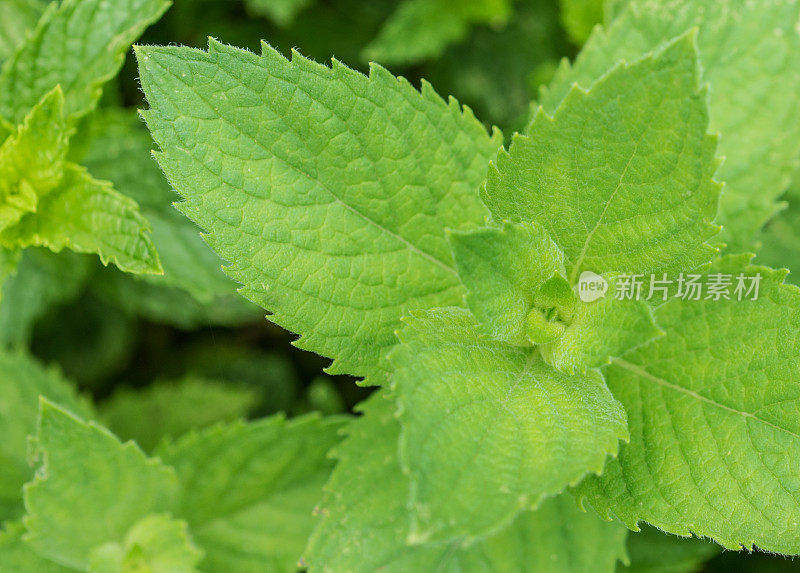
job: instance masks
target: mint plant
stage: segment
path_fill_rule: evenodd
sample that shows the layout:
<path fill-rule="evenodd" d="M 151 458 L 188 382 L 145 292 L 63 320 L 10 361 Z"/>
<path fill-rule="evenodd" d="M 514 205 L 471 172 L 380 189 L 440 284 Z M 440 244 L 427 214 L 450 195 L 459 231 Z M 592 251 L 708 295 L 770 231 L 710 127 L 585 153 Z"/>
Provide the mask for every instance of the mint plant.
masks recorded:
<path fill-rule="evenodd" d="M 800 552 L 800 290 L 785 280 L 797 257 L 797 179 L 800 150 L 800 6 L 796 0 L 770 2 L 671 0 L 421 2 L 388 0 L 360 9 L 350 0 L 177 4 L 171 18 L 165 0 L 67 0 L 47 6 L 37 0 L 12 0 L 0 6 L 0 424 L 0 572 L 496 571 L 754 570 Z M 204 27 L 237 32 L 197 47 L 177 44 Z M 309 53 L 347 54 L 327 65 L 300 54 Z M 539 93 L 523 120 L 530 90 Z M 456 96 L 478 101 L 475 112 Z"/>

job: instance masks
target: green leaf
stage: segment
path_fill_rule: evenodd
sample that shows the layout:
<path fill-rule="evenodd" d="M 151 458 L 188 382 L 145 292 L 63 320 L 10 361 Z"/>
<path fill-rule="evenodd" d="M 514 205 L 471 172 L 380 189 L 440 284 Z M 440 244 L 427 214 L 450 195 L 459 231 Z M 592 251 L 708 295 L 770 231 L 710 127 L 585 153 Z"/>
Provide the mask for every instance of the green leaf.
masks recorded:
<path fill-rule="evenodd" d="M 409 64 L 440 55 L 448 45 L 462 40 L 468 33 L 471 25 L 488 23 L 497 26 L 504 25 L 512 13 L 512 3 L 508 0 L 404 0 L 397 8 L 395 12 L 385 23 L 378 35 L 363 51 L 364 59 L 378 61 L 385 64 Z"/>
<path fill-rule="evenodd" d="M 450 233 L 449 237 L 459 275 L 467 291 L 466 301 L 471 311 L 487 334 L 498 340 L 517 345 L 530 346 L 525 327 L 526 318 L 534 307 L 534 296 L 542 284 L 556 274 L 564 274 L 564 255 L 542 228 L 536 225 L 504 223 L 501 228 L 484 228 L 468 232 Z"/>
<path fill-rule="evenodd" d="M 26 353 L 2 350 L 0 354 L 0 435 L 4 436 L 0 443 L 0 521 L 19 517 L 22 513 L 22 485 L 33 477 L 33 470 L 28 463 L 27 437 L 36 433 L 40 395 L 56 401 L 78 414 L 87 417 L 94 417 L 93 409 L 87 400 L 79 397 L 74 386 L 64 378 L 58 370 L 43 367 Z"/>
<path fill-rule="evenodd" d="M 164 271 L 163 275 L 144 276 L 140 278 L 152 285 L 176 287 L 187 292 L 201 304 L 213 304 L 219 296 L 235 294 L 236 284 L 221 271 L 222 260 L 210 250 L 198 232 L 197 226 L 180 214 L 172 205 L 179 198 L 172 190 L 151 154 L 152 141 L 142 121 L 134 113 L 120 109 L 107 109 L 93 116 L 89 137 L 91 142 L 82 162 L 95 177 L 111 181 L 119 192 L 137 201 L 143 214 L 152 228 L 152 240 L 159 254 Z"/>
<path fill-rule="evenodd" d="M 6 0 L 0 3 L 0 62 L 12 55 L 15 49 L 25 40 L 25 36 L 36 24 L 44 9 L 45 3 L 40 0 Z"/>
<path fill-rule="evenodd" d="M 641 532 L 629 534 L 627 544 L 627 550 L 630 561 L 628 566 L 619 565 L 618 573 L 690 573 L 701 570 L 705 562 L 721 552 L 721 547 L 709 541 L 693 538 L 683 538 L 666 534 L 652 527 L 646 527 Z"/>
<path fill-rule="evenodd" d="M 86 282 L 92 268 L 89 257 L 68 252 L 56 254 L 45 248 L 29 248 L 22 251 L 16 271 L 2 285 L 2 296 L 0 296 L 0 345 L 23 347 L 28 346 L 35 323 L 53 307 L 75 298 Z M 3 250 L 6 254 L 12 251 Z"/>
<path fill-rule="evenodd" d="M 193 429 L 198 429 L 223 421 L 230 421 L 247 416 L 259 402 L 259 393 L 253 388 L 188 376 L 180 381 L 158 381 L 143 389 L 135 390 L 125 387 L 118 387 L 110 399 L 101 406 L 102 420 L 122 440 L 134 440 L 146 451 L 151 451 L 164 437 L 177 438 Z"/>
<path fill-rule="evenodd" d="M 40 198 L 57 187 L 63 171 L 63 161 L 68 148 L 68 133 L 63 114 L 64 99 L 60 87 L 57 87 L 35 105 L 15 134 L 8 137 L 0 148 L 0 232 L 18 223 L 26 214 L 36 211 Z"/>
<path fill-rule="evenodd" d="M 280 415 L 247 424 L 239 422 L 189 434 L 175 443 L 162 445 L 157 453 L 165 462 L 174 466 L 183 487 L 178 513 L 189 522 L 194 538 L 206 554 L 200 568 L 209 571 L 261 572 L 266 571 L 297 571 L 297 562 L 314 523 L 312 511 L 322 494 L 322 487 L 331 472 L 332 463 L 327 457 L 328 450 L 338 441 L 337 431 L 345 419 L 308 416 L 286 422 Z"/>
<path fill-rule="evenodd" d="M 576 83 L 587 89 L 621 60 L 633 61 L 690 28 L 698 26 L 697 42 L 705 80 L 710 84 L 709 100 L 710 130 L 721 134 L 718 153 L 726 158 L 718 173 L 718 179 L 725 182 L 717 220 L 724 228 L 720 239 L 730 244 L 731 251 L 749 246 L 755 233 L 776 210 L 776 201 L 787 187 L 800 150 L 800 101 L 795 95 L 800 89 L 800 35 L 796 29 L 800 8 L 797 0 L 783 0 L 766 3 L 732 0 L 709 2 L 702 0 L 631 0 L 626 8 L 606 30 L 596 31 L 572 66 L 564 64 L 548 89 L 542 93 L 540 102 L 548 113 L 554 112 Z"/>
<path fill-rule="evenodd" d="M 594 513 L 580 511 L 571 496 L 565 494 L 544 502 L 536 512 L 524 512 L 509 527 L 464 549 L 459 543 L 406 545 L 408 530 L 407 498 L 409 483 L 398 462 L 397 448 L 400 426 L 393 414 L 394 404 L 380 391 L 357 407 L 364 414 L 347 425 L 347 438 L 333 451 L 339 461 L 326 488 L 326 498 L 318 512 L 322 517 L 309 543 L 304 560 L 310 571 L 378 571 L 402 573 L 408 571 L 478 572 L 493 571 L 528 571 L 560 573 L 594 571 L 599 573 L 614 571 L 614 561 L 624 558 L 626 529 L 618 525 L 602 521 Z"/>
<path fill-rule="evenodd" d="M 616 456 L 620 439 L 627 439 L 625 414 L 620 404 L 615 401 L 598 372 L 569 377 L 556 371 L 542 361 L 535 349 L 515 347 L 480 337 L 473 318 L 463 309 L 441 309 L 417 313 L 398 334 L 401 343 L 390 356 L 402 430 L 400 445 L 401 459 L 411 478 L 409 505 L 413 513 L 409 540 L 414 543 L 462 538 L 469 541 L 498 530 L 523 509 L 536 507 L 545 497 L 560 493 L 567 485 L 576 483 L 588 472 L 600 473 L 608 455 Z"/>
<path fill-rule="evenodd" d="M 190 537 L 186 523 L 164 514 L 147 515 L 133 525 L 121 543 L 112 542 L 99 546 L 92 551 L 89 569 L 90 573 L 148 572 L 191 573 L 197 571 L 196 566 L 203 554 L 195 547 Z"/>
<path fill-rule="evenodd" d="M 800 485 L 797 462 L 800 458 L 800 359 L 800 289 L 781 284 L 784 273 L 761 267 L 747 267 L 749 256 L 727 257 L 713 267 L 715 272 L 736 276 L 761 276 L 758 299 L 689 301 L 673 299 L 658 308 L 655 318 L 666 334 L 606 368 L 609 387 L 627 410 L 631 441 L 621 448 L 619 459 L 608 463 L 602 477 L 589 477 L 579 489 L 602 514 L 614 515 L 633 528 L 640 519 L 672 534 L 706 536 L 731 549 L 758 547 L 769 552 L 800 554 Z"/>
<path fill-rule="evenodd" d="M 691 269 L 709 261 L 715 250 L 705 242 L 718 230 L 709 223 L 714 215 L 720 186 L 711 179 L 718 163 L 714 156 L 715 138 L 707 135 L 706 93 L 698 88 L 698 70 L 693 34 L 686 34 L 659 52 L 631 65 L 622 64 L 598 81 L 588 93 L 576 87 L 572 89 L 551 118 L 540 108 L 527 136 L 515 136 L 509 153 L 501 152 L 496 167 L 491 167 L 483 196 L 496 220 L 532 221 L 542 225 L 565 253 L 569 282 L 574 285 L 581 271 L 601 273 L 616 271 L 643 273 Z"/>
<path fill-rule="evenodd" d="M 621 299 L 615 295 L 621 276 L 607 275 L 601 278 L 609 285 L 606 295 L 592 302 L 579 302 L 575 304 L 572 316 L 567 318 L 563 332 L 552 342 L 542 347 L 542 354 L 546 361 L 556 368 L 566 373 L 571 374 L 576 372 L 583 373 L 588 369 L 597 368 L 609 363 L 612 358 L 624 356 L 629 351 L 663 334 L 656 324 L 649 304 L 644 300 L 633 300 Z"/>
<path fill-rule="evenodd" d="M 291 25 L 295 19 L 298 13 L 311 4 L 314 0 L 245 0 L 245 5 L 251 13 L 268 17 L 278 25 L 284 27 Z"/>
<path fill-rule="evenodd" d="M 476 192 L 501 141 L 499 132 L 490 138 L 468 110 L 462 110 L 454 99 L 448 105 L 425 83 L 421 93 L 376 65 L 368 78 L 334 61 L 331 69 L 294 54 L 291 63 L 265 44 L 261 56 L 210 41 L 208 52 L 179 47 L 138 47 L 140 75 L 151 109 L 143 114 L 162 152 L 157 156 L 173 186 L 187 199 L 179 208 L 209 233 L 205 238 L 218 254 L 233 263 L 225 271 L 244 285 L 243 294 L 273 313 L 269 319 L 301 336 L 296 345 L 335 359 L 330 372 L 363 375 L 377 372 L 386 349 L 395 344 L 393 332 L 400 317 L 410 309 L 461 304 L 463 293 L 443 230 L 481 224 L 486 214 Z"/>
<path fill-rule="evenodd" d="M 149 236 L 149 225 L 139 211 L 136 202 L 116 192 L 110 183 L 93 179 L 82 167 L 69 163 L 65 163 L 62 177 L 57 186 L 39 200 L 35 213 L 28 213 L 15 225 L 0 232 L 0 243 L 8 247 L 45 246 L 57 252 L 66 247 L 76 252 L 98 254 L 102 263 L 106 265 L 111 261 L 123 271 L 135 273 L 163 273 L 154 245 Z"/>
<path fill-rule="evenodd" d="M 51 573 L 74 573 L 74 569 L 64 567 L 42 557 L 32 550 L 23 540 L 25 529 L 21 523 L 13 522 L 5 522 L 0 533 L 0 570 L 12 573 L 20 572 Z"/>
<path fill-rule="evenodd" d="M 124 444 L 102 427 L 92 422 L 86 423 L 43 398 L 40 403 L 39 431 L 34 446 L 40 465 L 34 481 L 24 487 L 25 504 L 28 512 L 24 520 L 27 530 L 26 541 L 37 553 L 58 563 L 81 570 L 88 568 L 91 551 L 96 546 L 121 540 L 135 523 L 150 513 L 171 510 L 178 493 L 178 486 L 174 471 L 153 459 L 148 459 L 136 445 L 131 442 Z"/>
<path fill-rule="evenodd" d="M 578 45 L 582 45 L 589 37 L 594 27 L 604 21 L 604 0 L 560 0 L 561 12 L 561 21 L 571 40 Z"/>
<path fill-rule="evenodd" d="M 66 101 L 66 115 L 72 119 L 86 114 L 94 108 L 102 92 L 102 85 L 116 75 L 124 62 L 124 54 L 149 24 L 156 21 L 170 5 L 166 0 L 126 0 L 118 2 L 103 0 L 65 0 L 60 3 L 51 3 L 39 21 L 34 32 L 4 64 L 0 76 L 0 116 L 13 123 L 21 123 L 31 109 L 49 92 L 58 85 L 63 89 Z"/>

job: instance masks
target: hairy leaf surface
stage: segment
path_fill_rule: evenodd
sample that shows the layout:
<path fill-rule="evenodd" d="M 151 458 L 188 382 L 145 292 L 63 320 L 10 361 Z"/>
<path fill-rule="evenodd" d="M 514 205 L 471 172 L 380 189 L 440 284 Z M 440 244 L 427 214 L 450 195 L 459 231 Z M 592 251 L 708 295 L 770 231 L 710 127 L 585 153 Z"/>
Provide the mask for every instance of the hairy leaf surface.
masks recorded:
<path fill-rule="evenodd" d="M 725 182 L 717 222 L 723 225 L 722 239 L 735 248 L 749 247 L 755 233 L 777 209 L 776 200 L 786 190 L 800 150 L 800 100 L 796 96 L 800 87 L 800 4 L 795 0 L 772 0 L 768 2 L 751 2 L 747 0 L 631 0 L 624 11 L 604 30 L 596 30 L 572 66 L 564 62 L 549 88 L 542 93 L 540 102 L 548 113 L 554 112 L 576 83 L 587 89 L 622 59 L 633 61 L 693 27 L 700 28 L 697 38 L 704 80 L 710 83 L 709 103 L 710 129 L 721 134 L 718 153 L 725 158 L 717 179 Z"/>
<path fill-rule="evenodd" d="M 274 322 L 302 335 L 297 345 L 335 359 L 331 372 L 363 375 L 376 371 L 384 351 L 395 343 L 393 332 L 399 318 L 410 309 L 461 304 L 463 293 L 443 230 L 483 223 L 486 213 L 476 194 L 487 164 L 500 144 L 500 134 L 489 137 L 482 126 L 453 100 L 446 104 L 426 83 L 418 93 L 407 82 L 374 65 L 368 78 L 334 61 L 331 69 L 294 54 L 289 62 L 265 44 L 261 56 L 210 41 L 208 52 L 175 47 L 137 49 L 143 87 L 151 107 L 144 116 L 162 152 L 157 156 L 171 182 L 186 200 L 179 208 L 208 232 L 207 241 L 230 265 L 225 270 L 244 285 L 243 294 L 270 311 Z"/>
<path fill-rule="evenodd" d="M 595 370 L 584 376 L 566 376 L 547 365 L 533 348 L 515 347 L 480 337 L 473 318 L 463 309 L 442 309 L 416 314 L 399 333 L 401 344 L 391 353 L 392 387 L 396 393 L 402 429 L 400 444 L 401 459 L 411 476 L 410 506 L 412 513 L 411 539 L 413 543 L 461 538 L 471 540 L 501 529 L 521 510 L 536 507 L 544 497 L 555 495 L 590 472 L 600 473 L 608 455 L 616 456 L 620 439 L 627 439 L 625 414 Z"/>
<path fill-rule="evenodd" d="M 381 392 L 374 395 L 358 407 L 364 414 L 347 426 L 347 438 L 334 452 L 339 462 L 326 488 L 327 493 L 319 511 L 321 519 L 306 550 L 304 561 L 311 571 L 353 571 L 376 570 L 401 573 L 408 571 L 439 571 L 455 573 L 527 570 L 548 573 L 575 573 L 591 570 L 600 573 L 613 571 L 615 561 L 624 557 L 625 530 L 621 526 L 602 521 L 594 513 L 580 511 L 571 496 L 565 494 L 544 502 L 536 512 L 523 512 L 512 524 L 496 534 L 465 548 L 458 542 L 407 545 L 408 527 L 407 495 L 409 483 L 399 464 L 397 450 L 400 426 L 393 414 L 394 404 Z"/>
<path fill-rule="evenodd" d="M 787 554 L 800 553 L 800 426 L 800 331 L 800 289 L 782 284 L 783 273 L 760 267 L 747 267 L 748 256 L 727 257 L 714 267 L 717 272 L 733 275 L 762 276 L 758 300 L 685 301 L 673 298 L 658 309 L 655 318 L 666 334 L 606 368 L 609 387 L 627 410 L 631 441 L 621 448 L 619 458 L 608 463 L 602 477 L 589 477 L 579 489 L 602 514 L 614 515 L 633 528 L 640 519 L 676 535 L 706 535 L 727 548 L 752 547 Z"/>
<path fill-rule="evenodd" d="M 693 34 L 684 35 L 660 52 L 631 65 L 622 64 L 592 86 L 588 93 L 574 86 L 551 118 L 540 108 L 527 136 L 516 135 L 509 152 L 502 152 L 491 170 L 482 196 L 497 220 L 531 221 L 542 225 L 565 253 L 569 282 L 574 285 L 581 271 L 608 272 L 650 272 L 691 269 L 708 261 L 715 251 L 706 242 L 718 230 L 709 223 L 715 212 L 720 186 L 711 179 L 718 163 L 714 156 L 716 138 L 707 135 L 706 94 L 698 86 L 698 68 Z"/>

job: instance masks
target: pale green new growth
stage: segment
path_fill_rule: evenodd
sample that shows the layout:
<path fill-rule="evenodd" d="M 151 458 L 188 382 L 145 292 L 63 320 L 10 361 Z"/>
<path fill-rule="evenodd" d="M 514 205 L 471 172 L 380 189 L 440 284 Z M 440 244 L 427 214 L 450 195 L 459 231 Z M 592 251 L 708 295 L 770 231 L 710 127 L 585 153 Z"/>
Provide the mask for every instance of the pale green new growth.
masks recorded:
<path fill-rule="evenodd" d="M 627 7 L 606 30 L 596 30 L 572 66 L 565 61 L 548 89 L 542 93 L 541 104 L 548 113 L 553 113 L 575 82 L 587 89 L 622 59 L 633 61 L 694 26 L 700 28 L 697 39 L 704 80 L 710 83 L 710 129 L 721 134 L 719 153 L 725 160 L 718 173 L 718 180 L 725 182 L 717 220 L 724 228 L 721 238 L 734 248 L 749 247 L 757 230 L 777 210 L 776 200 L 786 189 L 800 150 L 800 100 L 796 95 L 800 89 L 800 3 L 796 0 L 772 0 L 766 3 L 747 0 L 630 0 Z M 699 159 L 699 153 L 688 153 Z"/>
<path fill-rule="evenodd" d="M 129 529 L 140 519 L 154 511 L 169 511 L 175 504 L 179 487 L 174 471 L 155 460 L 148 459 L 134 443 L 123 444 L 105 429 L 92 422 L 86 423 L 47 400 L 41 399 L 39 429 L 34 452 L 40 463 L 35 480 L 25 486 L 24 494 L 27 513 L 24 522 L 28 532 L 24 539 L 40 555 L 60 564 L 82 570 L 88 568 L 91 551 L 99 545 L 123 540 Z"/>
<path fill-rule="evenodd" d="M 580 302 L 564 277 L 564 255 L 541 227 L 529 224 L 514 224 L 505 222 L 501 228 L 486 228 L 460 233 L 451 233 L 450 240 L 461 279 L 467 289 L 467 303 L 473 315 L 478 319 L 481 331 L 500 341 L 519 346 L 541 345 L 541 352 L 546 361 L 561 371 L 571 374 L 600 366 L 660 334 L 653 320 L 649 305 L 643 300 L 618 300 L 615 296 L 615 279 L 611 276 L 605 277 L 610 283 L 605 297 L 589 303 Z"/>
<path fill-rule="evenodd" d="M 63 89 L 66 100 L 66 114 L 70 119 L 84 115 L 93 109 L 101 94 L 103 84 L 116 75 L 124 60 L 124 54 L 149 24 L 157 20 L 171 4 L 164 0 L 66 0 L 50 4 L 32 34 L 4 64 L 0 73 L 0 116 L 13 124 L 21 123 L 33 106 L 58 84 Z"/>
<path fill-rule="evenodd" d="M 193 537 L 206 554 L 200 566 L 205 571 L 228 571 L 260 573 L 264 571 L 293 572 L 314 523 L 312 512 L 322 495 L 322 488 L 333 466 L 326 454 L 338 440 L 337 432 L 345 418 L 322 418 L 311 415 L 286 422 L 280 415 L 248 424 L 235 423 L 189 434 L 175 443 L 162 445 L 157 452 L 161 459 L 174 467 L 183 486 L 176 513 L 188 521 Z"/>
<path fill-rule="evenodd" d="M 586 91 L 573 87 L 552 118 L 539 109 L 528 136 L 516 136 L 509 152 L 500 154 L 496 167 L 491 167 L 483 196 L 496 220 L 533 221 L 543 226 L 565 254 L 569 282 L 574 285 L 581 271 L 608 272 L 629 272 L 686 271 L 708 262 L 715 251 L 705 242 L 718 230 L 709 223 L 715 212 L 720 186 L 711 179 L 718 163 L 714 156 L 715 138 L 707 135 L 706 94 L 698 88 L 698 69 L 693 34 L 684 35 L 660 52 L 632 65 L 620 65 Z"/>
<path fill-rule="evenodd" d="M 566 376 L 543 362 L 535 348 L 516 347 L 480 337 L 472 316 L 464 309 L 442 309 L 416 314 L 399 333 L 401 343 L 391 354 L 393 390 L 397 396 L 402 431 L 400 443 L 401 459 L 411 478 L 410 507 L 412 512 L 411 543 L 462 538 L 471 540 L 499 530 L 521 510 L 537 506 L 544 498 L 558 493 L 590 472 L 600 473 L 608 455 L 617 455 L 619 439 L 627 439 L 625 414 L 595 370 L 584 376 Z"/>
<path fill-rule="evenodd" d="M 260 392 L 255 388 L 199 378 L 190 376 L 178 381 L 162 381 L 156 382 L 144 389 L 135 390 L 124 387 L 117 390 L 101 408 L 102 420 L 122 440 L 134 439 L 145 451 L 150 451 L 165 437 L 176 438 L 193 429 L 199 429 L 219 422 L 232 421 L 238 418 L 244 418 L 259 402 Z"/>
<path fill-rule="evenodd" d="M 575 372 L 583 373 L 588 369 L 597 368 L 609 363 L 612 358 L 623 356 L 627 352 L 663 334 L 654 321 L 650 305 L 644 300 L 619 300 L 616 295 L 618 277 L 607 274 L 608 290 L 605 296 L 588 303 L 579 302 L 575 305 L 574 314 L 561 335 L 551 343 L 542 347 L 542 354 L 547 362 L 562 371 L 571 374 Z M 644 291 L 642 297 L 648 294 Z"/>
<path fill-rule="evenodd" d="M 24 215 L 36 211 L 40 198 L 55 188 L 60 180 L 64 161 L 68 148 L 68 133 L 63 114 L 64 99 L 61 89 L 57 87 L 49 93 L 34 107 L 14 134 L 8 137 L 0 148 L 0 232 L 19 222 Z"/>
<path fill-rule="evenodd" d="M 564 274 L 563 254 L 542 228 L 535 225 L 504 223 L 501 228 L 484 228 L 468 232 L 450 233 L 449 238 L 459 275 L 467 291 L 466 301 L 472 313 L 481 325 L 482 330 L 494 338 L 515 345 L 529 346 L 530 342 L 526 334 L 525 322 L 528 315 L 534 308 L 534 296 L 542 284 L 556 274 Z"/>
<path fill-rule="evenodd" d="M 483 224 L 486 214 L 477 191 L 502 138 L 498 132 L 490 139 L 482 125 L 452 99 L 447 104 L 425 83 L 420 94 L 407 82 L 374 65 L 368 78 L 334 61 L 331 69 L 294 54 L 289 62 L 265 44 L 261 56 L 210 41 L 208 51 L 175 47 L 141 47 L 137 49 L 142 84 L 151 108 L 143 114 L 160 149 L 159 160 L 173 186 L 187 199 L 179 208 L 208 232 L 207 240 L 218 254 L 232 263 L 225 270 L 244 285 L 243 294 L 273 313 L 269 319 L 301 336 L 296 345 L 335 359 L 331 372 L 364 375 L 377 372 L 385 351 L 395 343 L 393 332 L 400 317 L 412 309 L 461 304 L 464 294 L 443 229 Z"/>
<path fill-rule="evenodd" d="M 97 253 L 103 263 L 114 262 L 120 269 L 136 273 L 156 273 L 161 271 L 158 256 L 148 235 L 149 227 L 139 212 L 136 203 L 114 191 L 110 184 L 92 179 L 83 168 L 65 160 L 68 147 L 68 132 L 64 114 L 64 97 L 60 87 L 55 87 L 36 105 L 14 135 L 10 136 L 0 148 L 0 245 L 11 250 L 32 246 L 45 246 L 57 252 L 66 247 L 77 252 Z"/>
<path fill-rule="evenodd" d="M 628 412 L 631 442 L 621 448 L 619 458 L 608 463 L 602 477 L 590 477 L 579 489 L 600 512 L 614 515 L 633 528 L 640 519 L 675 534 L 708 536 L 727 548 L 754 547 L 785 554 L 800 554 L 800 409 L 800 291 L 795 287 L 781 284 L 784 273 L 760 267 L 747 267 L 748 256 L 723 258 L 712 270 L 731 275 L 762 276 L 758 299 L 694 301 L 671 300 L 656 311 L 656 321 L 667 333 L 606 368 L 609 387 Z"/>
<path fill-rule="evenodd" d="M 359 406 L 364 415 L 347 426 L 348 438 L 333 451 L 339 462 L 326 489 L 326 497 L 319 510 L 321 520 L 311 539 L 303 561 L 312 573 L 321 571 L 406 573 L 410 571 L 440 571 L 450 573 L 529 570 L 539 573 L 612 573 L 616 560 L 624 558 L 626 532 L 623 527 L 602 521 L 592 512 L 581 512 L 568 494 L 544 502 L 536 512 L 523 512 L 513 523 L 496 534 L 465 548 L 456 543 L 410 545 L 406 543 L 408 528 L 407 496 L 409 484 L 399 464 L 396 450 L 400 427 L 393 415 L 394 405 L 380 391 Z"/>
<path fill-rule="evenodd" d="M 185 522 L 171 517 L 165 514 L 157 514 L 144 517 L 131 528 L 121 543 L 112 542 L 95 548 L 91 554 L 89 571 L 93 573 L 151 572 L 156 573 L 193 573 L 197 571 L 196 566 L 202 556 L 202 552 L 195 547 L 191 539 Z"/>
<path fill-rule="evenodd" d="M 56 187 L 39 200 L 36 212 L 25 215 L 18 224 L 0 232 L 0 243 L 10 247 L 46 246 L 57 252 L 64 248 L 83 253 L 97 253 L 103 264 L 113 263 L 122 270 L 135 273 L 162 273 L 157 253 L 149 237 L 149 224 L 139 212 L 137 203 L 114 190 L 110 183 L 93 179 L 82 167 L 65 162 L 61 180 Z"/>
<path fill-rule="evenodd" d="M 503 26 L 512 14 L 512 2 L 508 0 L 406 0 L 397 7 L 395 12 L 384 24 L 379 34 L 364 50 L 364 58 L 387 64 L 403 63 L 408 64 L 440 55 L 448 45 L 464 38 L 468 33 L 472 25 L 488 23 L 497 26 Z"/>
<path fill-rule="evenodd" d="M 22 485 L 33 477 L 33 471 L 28 462 L 27 437 L 36 433 L 40 395 L 58 402 L 78 414 L 87 417 L 95 417 L 89 402 L 79 397 L 73 387 L 56 369 L 46 369 L 25 353 L 20 352 L 0 351 L 0 437 L 0 468 L 0 522 L 19 517 L 22 513 Z"/>

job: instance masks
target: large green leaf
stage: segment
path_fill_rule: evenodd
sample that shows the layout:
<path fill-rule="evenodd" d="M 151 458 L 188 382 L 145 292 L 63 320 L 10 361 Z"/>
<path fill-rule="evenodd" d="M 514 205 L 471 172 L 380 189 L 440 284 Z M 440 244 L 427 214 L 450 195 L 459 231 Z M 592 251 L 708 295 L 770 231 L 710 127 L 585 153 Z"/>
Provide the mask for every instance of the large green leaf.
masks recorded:
<path fill-rule="evenodd" d="M 33 470 L 28 462 L 28 450 L 27 437 L 36 434 L 40 395 L 56 401 L 77 414 L 88 417 L 94 417 L 93 408 L 86 400 L 78 396 L 76 389 L 57 370 L 45 368 L 25 353 L 0 351 L 0 434 L 3 438 L 0 442 L 0 521 L 18 517 L 22 514 L 22 485 L 33 477 Z"/>
<path fill-rule="evenodd" d="M 314 523 L 312 512 L 322 494 L 322 487 L 330 474 L 332 463 L 327 457 L 328 450 L 339 441 L 337 433 L 345 418 L 323 418 L 311 415 L 286 422 L 280 415 L 247 424 L 237 423 L 217 426 L 188 435 L 174 443 L 162 445 L 156 453 L 174 467 L 183 487 L 177 512 L 188 521 L 194 538 L 206 554 L 200 568 L 209 571 L 235 571 L 239 573 L 259 573 L 265 571 L 296 572 L 298 560 Z"/>
<path fill-rule="evenodd" d="M 65 93 L 67 115 L 72 118 L 86 114 L 93 109 L 101 94 L 103 84 L 115 76 L 122 65 L 125 52 L 149 24 L 157 20 L 170 5 L 166 0 L 123 0 L 112 2 L 105 0 L 66 0 L 50 4 L 32 34 L 4 64 L 0 73 L 0 116 L 12 123 L 21 123 L 33 106 L 58 84 Z"/>
<path fill-rule="evenodd" d="M 153 511 L 169 511 L 175 504 L 178 488 L 175 472 L 157 460 L 147 458 L 133 442 L 123 443 L 102 427 L 92 422 L 86 423 L 47 400 L 41 400 L 38 436 L 33 447 L 40 464 L 35 479 L 25 486 L 25 503 L 27 511 L 24 522 L 28 531 L 24 539 L 37 553 L 60 564 L 84 571 L 89 566 L 91 553 L 95 547 L 112 542 L 121 542 L 132 526 Z"/>
<path fill-rule="evenodd" d="M 797 28 L 800 6 L 797 0 L 778 0 L 767 2 L 752 2 L 748 0 L 629 0 L 627 7 L 606 29 L 595 32 L 573 65 L 564 63 L 547 91 L 542 92 L 541 103 L 548 113 L 554 112 L 576 83 L 587 89 L 621 60 L 633 61 L 694 26 L 700 28 L 697 38 L 704 79 L 710 83 L 709 100 L 710 129 L 721 134 L 719 153 L 726 159 L 718 174 L 719 180 L 726 183 L 717 220 L 724 228 L 721 238 L 734 248 L 750 246 L 755 233 L 776 210 L 776 200 L 786 189 L 800 149 L 800 100 L 795 96 L 800 88 L 800 34 Z"/>
<path fill-rule="evenodd" d="M 319 510 L 321 520 L 311 538 L 304 560 L 310 571 L 377 571 L 403 573 L 409 571 L 439 571 L 451 573 L 506 571 L 533 571 L 547 573 L 612 572 L 617 559 L 624 559 L 626 531 L 621 526 L 602 521 L 594 513 L 580 511 L 571 496 L 564 494 L 544 502 L 536 512 L 524 512 L 509 526 L 484 540 L 465 548 L 456 543 L 411 545 L 407 543 L 409 518 L 406 505 L 409 483 L 398 462 L 397 448 L 400 426 L 393 414 L 394 404 L 381 393 L 377 393 L 359 406 L 364 415 L 348 424 L 346 440 L 334 450 L 339 462 L 326 489 L 328 493 Z"/>
<path fill-rule="evenodd" d="M 482 338 L 471 315 L 463 309 L 442 309 L 416 314 L 398 334 L 402 343 L 391 353 L 392 387 L 396 393 L 402 430 L 400 444 L 401 459 L 411 478 L 410 506 L 412 513 L 410 540 L 414 543 L 464 538 L 467 542 L 498 530 L 522 510 L 537 507 L 542 500 L 579 481 L 588 472 L 600 473 L 608 456 L 616 456 L 620 439 L 627 439 L 625 413 L 612 396 L 599 373 L 591 370 L 586 376 L 566 376 L 544 362 L 535 348 L 516 347 Z"/>
<path fill-rule="evenodd" d="M 757 301 L 750 297 L 699 301 L 671 300 L 660 307 L 655 318 L 666 334 L 606 368 L 609 387 L 627 410 L 631 441 L 622 447 L 618 459 L 608 463 L 602 477 L 589 477 L 579 489 L 602 514 L 614 515 L 633 528 L 640 519 L 673 534 L 707 536 L 728 548 L 753 547 L 784 554 L 800 554 L 800 374 L 800 289 L 781 284 L 783 273 L 760 267 L 747 267 L 748 256 L 724 258 L 713 271 L 734 277 L 761 275 Z"/>
<path fill-rule="evenodd" d="M 592 86 L 588 93 L 574 86 L 551 118 L 540 108 L 527 136 L 516 135 L 509 152 L 500 154 L 496 166 L 490 170 L 483 196 L 496 220 L 529 221 L 542 225 L 564 252 L 569 280 L 574 286 L 581 271 L 646 273 L 650 272 L 688 270 L 707 262 L 715 251 L 706 242 L 718 230 L 709 223 L 715 212 L 720 186 L 711 179 L 718 163 L 714 156 L 716 139 L 707 134 L 706 93 L 698 87 L 698 68 L 693 34 L 686 34 L 660 51 L 633 64 L 622 64 Z"/>
<path fill-rule="evenodd" d="M 393 332 L 400 317 L 410 309 L 461 304 L 463 293 L 443 230 L 483 223 L 486 213 L 476 194 L 487 165 L 499 146 L 500 134 L 489 137 L 482 126 L 453 100 L 447 104 L 425 83 L 421 93 L 376 65 L 368 78 L 335 61 L 330 69 L 295 54 L 289 62 L 265 44 L 261 56 L 210 41 L 208 52 L 180 47 L 138 47 L 140 75 L 150 106 L 144 117 L 162 151 L 157 157 L 174 187 L 187 199 L 179 208 L 209 232 L 207 241 L 230 265 L 225 270 L 244 285 L 243 294 L 273 313 L 269 319 L 299 334 L 298 346 L 334 358 L 331 372 L 364 375 L 375 371 L 386 349 L 395 343 Z"/>

